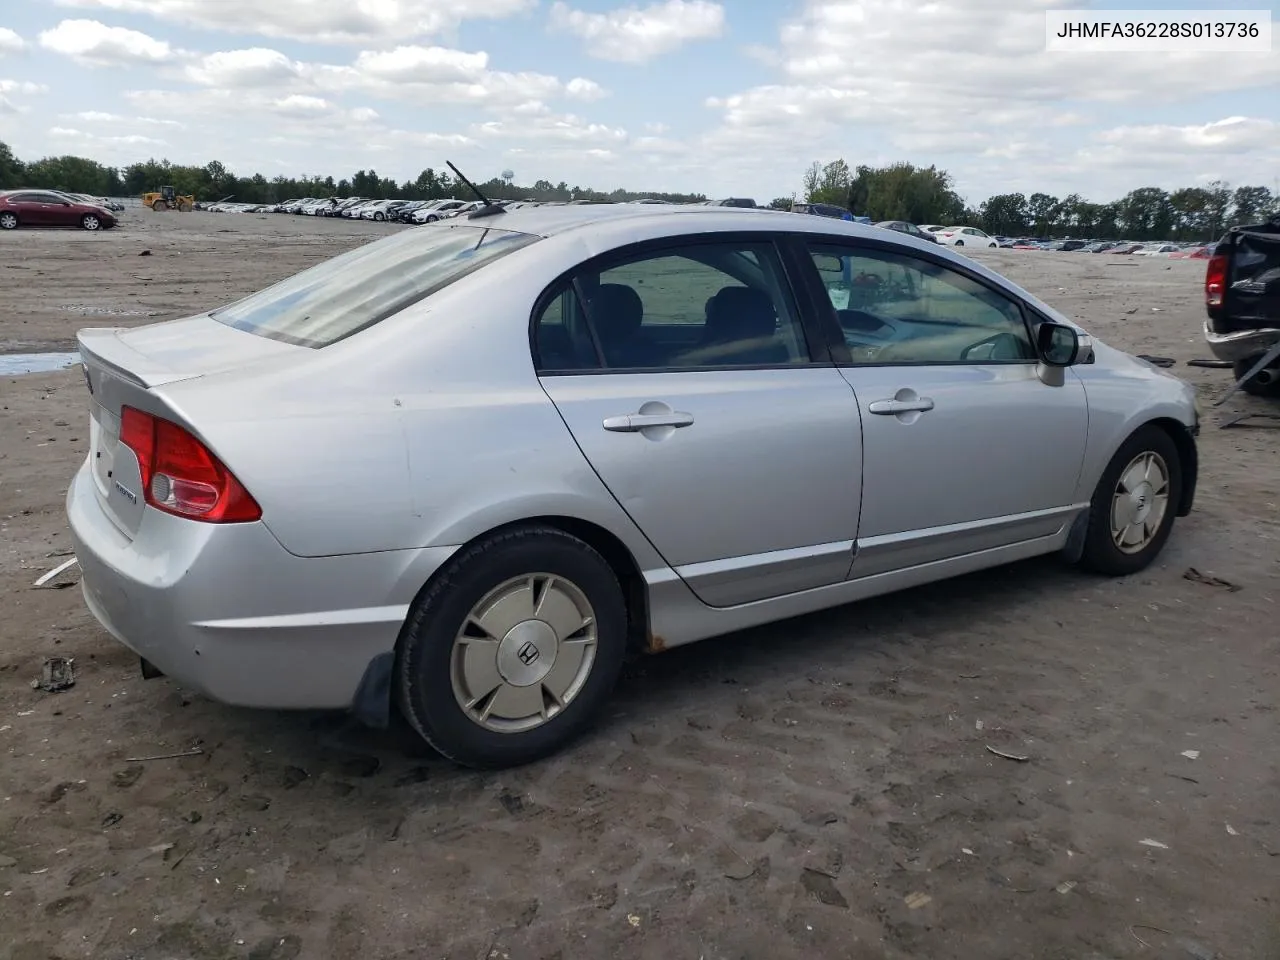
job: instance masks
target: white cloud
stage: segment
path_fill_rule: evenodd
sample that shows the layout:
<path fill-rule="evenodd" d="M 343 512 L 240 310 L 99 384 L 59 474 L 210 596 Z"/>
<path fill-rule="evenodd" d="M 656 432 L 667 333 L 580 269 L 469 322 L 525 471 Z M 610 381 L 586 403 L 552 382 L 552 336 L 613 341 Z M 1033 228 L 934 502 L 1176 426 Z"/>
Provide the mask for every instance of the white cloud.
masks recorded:
<path fill-rule="evenodd" d="M 426 84 L 475 83 L 487 73 L 488 55 L 483 52 L 472 53 L 440 47 L 399 46 L 392 50 L 383 52 L 365 51 L 359 54 L 354 64 L 354 70 L 377 80 Z"/>
<path fill-rule="evenodd" d="M 1043 179 L 1043 188 L 1072 179 L 1080 192 L 1130 189 L 1120 177 L 1121 162 L 1105 185 L 1090 181 L 1083 165 L 1105 147 L 1130 162 L 1129 179 L 1141 176 L 1145 153 L 1134 144 L 1143 137 L 1179 155 L 1195 150 L 1198 138 L 1256 143 L 1258 134 L 1218 130 L 1216 123 L 1179 133 L 1127 130 L 1121 142 L 1105 142 L 1078 156 L 1075 149 L 1098 119 L 1083 114 L 1128 112 L 1137 116 L 1156 105 L 1163 109 L 1218 93 L 1261 89 L 1280 83 L 1280 58 L 1265 55 L 1227 57 L 1214 53 L 1144 54 L 1048 54 L 1044 48 L 1044 10 L 1062 5 L 1058 0 L 1023 0 L 1015 5 L 995 0 L 952 0 L 923 3 L 913 0 L 808 0 L 782 26 L 774 49 L 753 48 L 748 54 L 773 70 L 772 82 L 706 99 L 707 105 L 721 114 L 721 123 L 702 138 L 700 146 L 730 170 L 747 172 L 768 165 L 786 165 L 797 181 L 809 158 L 796 157 L 794 145 L 802 142 L 815 157 L 873 163 L 905 159 L 926 164 L 937 162 L 957 175 L 962 189 L 983 193 L 1003 190 L 1010 178 Z M 1055 145 L 1029 169 L 1029 145 L 1053 139 Z M 854 157 L 847 152 L 859 142 L 868 144 Z"/>
<path fill-rule="evenodd" d="M 627 63 L 642 63 L 675 50 L 691 41 L 717 38 L 724 32 L 725 14 L 723 5 L 707 0 L 667 0 L 642 8 L 632 6 L 619 8 L 605 13 L 588 12 L 572 8 L 562 0 L 556 0 L 549 11 L 552 28 L 571 33 L 583 41 L 588 54 L 597 58 Z"/>
<path fill-rule="evenodd" d="M 302 64 L 293 61 L 277 50 L 256 47 L 210 53 L 187 65 L 185 72 L 188 79 L 205 86 L 242 88 L 259 87 L 276 87 L 301 77 L 304 69 Z"/>
<path fill-rule="evenodd" d="M 585 78 L 575 77 L 565 85 L 565 91 L 568 96 L 574 99 L 584 101 L 593 101 L 607 96 L 608 92 L 596 82 Z"/>
<path fill-rule="evenodd" d="M 526 139 L 538 142 L 567 142 L 589 144 L 621 144 L 627 141 L 627 131 L 623 129 L 589 121 L 572 114 L 558 114 L 545 108 L 526 111 L 510 119 L 498 119 L 473 125 L 471 129 L 473 134 L 478 137 Z"/>
<path fill-rule="evenodd" d="M 151 15 L 159 19 L 211 29 L 323 43 L 375 43 L 434 34 L 449 30 L 470 19 L 502 19 L 536 6 L 536 0 L 320 0 L 56 0 L 61 6 Z"/>
<path fill-rule="evenodd" d="M 8 93 L 39 94 L 48 92 L 48 87 L 44 85 L 28 81 L 19 81 L 7 79 L 0 79 L 0 93 Z"/>
<path fill-rule="evenodd" d="M 99 111 L 83 111 L 71 115 L 72 118 L 86 122 L 98 123 L 96 122 L 108 123 L 125 121 L 127 118 L 120 115 Z"/>
<path fill-rule="evenodd" d="M 74 140 L 81 144 L 88 145 L 97 143 L 104 144 L 114 144 L 126 146 L 151 145 L 164 145 L 165 141 L 136 134 L 128 135 L 100 136 L 74 128 L 55 127 L 49 129 L 49 134 L 54 137 Z"/>
<path fill-rule="evenodd" d="M 26 42 L 13 30 L 5 27 L 0 27 L 0 57 L 9 54 L 13 54 L 20 53 L 26 50 L 27 46 Z"/>
<path fill-rule="evenodd" d="M 1222 153 L 1238 153 L 1275 147 L 1280 141 L 1280 123 L 1270 120 L 1235 116 L 1206 124 L 1185 126 L 1159 125 L 1123 126 L 1102 131 L 1097 137 L 1103 143 L 1136 151 L 1166 151 Z"/>
<path fill-rule="evenodd" d="M 159 64 L 171 61 L 175 56 L 175 52 L 168 43 L 135 30 L 108 26 L 96 20 L 62 20 L 54 27 L 41 33 L 38 38 L 41 46 L 51 51 L 62 54 L 85 66 L 112 66 L 138 64 Z"/>

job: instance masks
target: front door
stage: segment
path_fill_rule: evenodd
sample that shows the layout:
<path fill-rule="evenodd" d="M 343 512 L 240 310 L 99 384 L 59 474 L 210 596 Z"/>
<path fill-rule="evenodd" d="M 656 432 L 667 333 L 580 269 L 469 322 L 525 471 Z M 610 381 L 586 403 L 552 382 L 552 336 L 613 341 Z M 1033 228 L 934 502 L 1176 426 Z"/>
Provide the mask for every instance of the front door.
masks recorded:
<path fill-rule="evenodd" d="M 842 581 L 847 577 L 857 532 L 861 457 L 858 415 L 851 389 L 835 366 L 815 362 L 792 299 L 776 252 L 769 242 L 720 242 L 662 248 L 588 265 L 543 308 L 536 327 L 536 359 L 542 382 L 590 464 L 625 511 L 697 596 L 711 606 L 731 606 Z"/>
<path fill-rule="evenodd" d="M 824 242 L 808 244 L 811 257 L 840 321 L 852 360 L 841 368 L 856 393 L 862 416 L 864 469 L 858 552 L 851 575 L 860 577 L 1056 534 L 1074 513 L 1074 493 L 1084 457 L 1088 424 L 1087 402 L 1081 381 L 1068 370 L 1060 387 L 1040 381 L 1032 336 L 1019 304 L 973 276 L 934 260 L 885 249 Z"/>

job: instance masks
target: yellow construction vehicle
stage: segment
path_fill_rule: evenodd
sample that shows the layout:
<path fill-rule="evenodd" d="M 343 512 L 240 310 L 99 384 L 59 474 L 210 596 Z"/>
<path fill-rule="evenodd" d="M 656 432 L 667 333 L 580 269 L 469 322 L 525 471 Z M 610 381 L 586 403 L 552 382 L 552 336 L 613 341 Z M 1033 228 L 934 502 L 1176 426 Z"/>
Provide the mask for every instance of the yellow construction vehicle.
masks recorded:
<path fill-rule="evenodd" d="M 186 212 L 193 210 L 195 202 L 194 196 L 178 196 L 174 187 L 170 186 L 161 186 L 158 192 L 150 192 L 143 194 L 142 199 L 143 205 L 156 212 L 174 209 Z"/>

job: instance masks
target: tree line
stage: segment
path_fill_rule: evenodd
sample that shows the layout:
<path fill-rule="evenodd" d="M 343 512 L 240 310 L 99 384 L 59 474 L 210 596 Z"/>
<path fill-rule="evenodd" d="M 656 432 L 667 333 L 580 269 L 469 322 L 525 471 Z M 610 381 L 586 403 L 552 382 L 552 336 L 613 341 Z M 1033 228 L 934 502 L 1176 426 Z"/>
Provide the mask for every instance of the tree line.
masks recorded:
<path fill-rule="evenodd" d="M 823 164 L 815 162 L 805 171 L 802 184 L 805 201 L 834 204 L 875 220 L 904 220 L 919 224 L 974 225 L 992 234 L 1048 238 L 1077 237 L 1196 240 L 1214 240 L 1231 224 L 1257 222 L 1280 213 L 1280 197 L 1264 186 L 1236 186 L 1216 181 L 1203 187 L 1187 187 L 1170 192 L 1156 187 L 1142 187 L 1108 203 L 1091 202 L 1075 192 L 1061 199 L 1045 193 L 993 195 L 975 208 L 965 205 L 948 171 L 902 162 L 883 167 L 851 166 L 840 159 Z M 466 186 L 447 172 L 426 168 L 416 179 L 400 182 L 363 169 L 346 178 L 238 176 L 217 161 L 194 167 L 152 159 L 119 168 L 71 155 L 22 162 L 0 141 L 0 189 L 19 187 L 46 188 L 102 196 L 137 196 L 167 184 L 202 201 L 228 199 L 250 203 L 268 203 L 300 197 L 352 196 L 422 200 L 472 196 Z M 706 200 L 702 194 L 597 190 L 540 179 L 530 186 L 516 184 L 511 177 L 499 177 L 477 184 L 486 195 L 496 199 L 576 200 L 583 199 L 623 201 L 649 197 L 677 202 Z M 794 197 L 778 197 L 769 206 L 788 210 Z"/>
<path fill-rule="evenodd" d="M 48 157 L 26 163 L 16 158 L 7 144 L 0 142 L 0 189 L 19 187 L 50 189 L 108 197 L 137 196 L 170 184 L 182 195 L 192 195 L 201 201 L 231 200 L 248 203 L 271 203 L 303 197 L 357 196 L 374 199 L 427 200 L 449 198 L 473 198 L 469 188 L 450 173 L 427 168 L 415 179 L 402 182 L 379 176 L 374 170 L 360 170 L 351 176 L 335 180 L 333 176 L 276 177 L 268 179 L 261 174 L 239 177 L 216 160 L 203 166 L 180 165 L 153 159 L 118 168 L 77 156 Z M 497 199 L 571 200 L 578 199 L 626 201 L 648 197 L 678 202 L 706 200 L 705 195 L 617 190 L 602 192 L 591 188 L 540 180 L 529 186 L 516 184 L 512 178 L 497 177 L 476 185 L 489 197 Z"/>
<path fill-rule="evenodd" d="M 813 162 L 803 176 L 805 200 L 843 206 L 874 221 L 905 220 L 915 223 L 978 226 L 990 234 L 1011 236 L 1128 238 L 1136 240 L 1215 240 L 1231 225 L 1259 222 L 1280 213 L 1280 197 L 1264 186 L 1231 186 L 1218 180 L 1203 187 L 1185 187 L 1171 192 L 1155 187 L 1137 188 L 1114 202 L 1100 203 L 1089 201 L 1076 192 L 1062 198 L 1043 193 L 1011 193 L 992 196 L 974 208 L 968 207 L 954 189 L 952 178 L 946 171 L 900 163 L 878 168 L 861 165 L 853 169 L 842 158 L 825 164 Z M 774 205 L 790 202 L 782 197 Z"/>

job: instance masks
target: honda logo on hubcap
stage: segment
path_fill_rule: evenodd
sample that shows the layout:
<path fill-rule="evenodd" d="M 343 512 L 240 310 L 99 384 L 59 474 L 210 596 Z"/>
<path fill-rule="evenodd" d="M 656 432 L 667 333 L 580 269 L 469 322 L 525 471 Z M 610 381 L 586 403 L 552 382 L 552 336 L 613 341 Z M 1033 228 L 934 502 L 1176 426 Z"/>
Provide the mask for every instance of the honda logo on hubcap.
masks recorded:
<path fill-rule="evenodd" d="M 537 647 L 531 641 L 527 641 L 517 650 L 517 656 L 524 665 L 528 666 L 534 663 L 539 657 L 540 653 Z"/>

